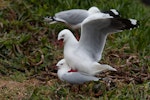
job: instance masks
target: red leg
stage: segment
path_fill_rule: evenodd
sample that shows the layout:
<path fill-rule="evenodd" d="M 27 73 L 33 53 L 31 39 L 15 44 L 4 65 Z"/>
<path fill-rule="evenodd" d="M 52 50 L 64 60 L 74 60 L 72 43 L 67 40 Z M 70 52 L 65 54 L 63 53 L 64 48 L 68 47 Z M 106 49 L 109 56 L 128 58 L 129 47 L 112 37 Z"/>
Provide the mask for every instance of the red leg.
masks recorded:
<path fill-rule="evenodd" d="M 72 69 L 67 72 L 77 72 L 77 70 L 74 70 Z"/>

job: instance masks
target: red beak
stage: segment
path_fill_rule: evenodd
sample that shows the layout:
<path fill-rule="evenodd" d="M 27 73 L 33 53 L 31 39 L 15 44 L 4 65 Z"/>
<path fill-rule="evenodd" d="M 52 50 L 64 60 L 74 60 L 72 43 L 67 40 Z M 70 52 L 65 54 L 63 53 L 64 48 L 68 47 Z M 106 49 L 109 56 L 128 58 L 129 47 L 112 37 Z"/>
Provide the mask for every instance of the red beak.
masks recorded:
<path fill-rule="evenodd" d="M 61 39 L 57 41 L 58 44 L 60 48 L 63 48 L 63 39 Z"/>
<path fill-rule="evenodd" d="M 58 70 L 58 67 L 57 66 L 53 66 L 54 71 L 55 70 Z"/>

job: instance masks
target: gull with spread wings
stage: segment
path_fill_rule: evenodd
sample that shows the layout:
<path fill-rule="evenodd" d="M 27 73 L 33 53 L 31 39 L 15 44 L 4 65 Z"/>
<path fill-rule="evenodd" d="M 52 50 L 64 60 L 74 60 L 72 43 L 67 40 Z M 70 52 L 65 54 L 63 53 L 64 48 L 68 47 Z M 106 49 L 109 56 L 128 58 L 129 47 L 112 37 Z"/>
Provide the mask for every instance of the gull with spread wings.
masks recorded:
<path fill-rule="evenodd" d="M 76 39 L 71 31 L 67 29 L 62 30 L 58 35 L 58 40 L 60 40 L 62 39 L 64 43 L 64 58 L 68 66 L 72 68 L 73 69 L 88 75 L 96 75 L 96 74 L 106 70 L 116 71 L 116 69 L 106 64 L 102 64 L 98 63 L 101 59 L 102 53 L 105 45 L 106 39 L 109 34 L 114 33 L 120 32 L 126 29 L 130 29 L 129 30 L 138 26 L 137 21 L 138 20 L 130 19 L 126 19 L 119 17 L 114 18 L 116 17 L 111 16 L 108 14 L 101 13 L 98 13 L 91 15 L 84 20 L 81 24 L 81 37 L 79 41 Z"/>

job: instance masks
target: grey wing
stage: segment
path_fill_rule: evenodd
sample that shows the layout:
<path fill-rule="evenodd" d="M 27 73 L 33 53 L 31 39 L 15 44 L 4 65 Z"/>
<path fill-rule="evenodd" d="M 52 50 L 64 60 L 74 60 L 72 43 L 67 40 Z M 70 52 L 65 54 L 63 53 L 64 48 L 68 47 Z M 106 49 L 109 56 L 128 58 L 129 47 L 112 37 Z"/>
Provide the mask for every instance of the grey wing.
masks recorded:
<path fill-rule="evenodd" d="M 107 31 L 109 30 L 108 28 L 110 27 L 108 27 L 110 24 L 111 23 L 110 18 L 104 19 L 103 17 L 103 19 L 100 17 L 96 17 L 94 20 L 94 18 L 91 20 L 85 22 L 85 20 L 83 23 L 81 27 L 81 37 L 79 41 L 79 49 L 77 50 L 81 50 L 85 52 L 95 61 L 99 61 L 101 59 L 101 55 L 104 47 L 107 35 Z M 93 14 L 92 16 L 94 17 Z"/>
<path fill-rule="evenodd" d="M 104 14 L 107 16 L 103 16 L 100 14 L 95 14 L 86 18 L 83 22 L 81 26 L 81 37 L 79 41 L 79 50 L 81 50 L 85 52 L 95 61 L 99 61 L 101 58 L 101 57 L 107 36 L 110 33 L 119 32 L 125 29 L 128 29 L 136 27 L 136 24 L 133 24 L 134 21 L 126 19 L 120 18 L 114 18 L 110 16 L 107 15 L 109 14 Z"/>
<path fill-rule="evenodd" d="M 92 76 L 85 75 L 78 72 L 74 72 L 70 73 L 67 73 L 62 76 L 62 79 L 72 84 L 83 84 L 84 82 L 93 81 L 98 81 L 99 79 L 99 78 Z"/>
<path fill-rule="evenodd" d="M 63 11 L 55 14 L 55 17 L 63 20 L 67 23 L 72 25 L 76 25 L 80 23 L 86 18 L 88 17 L 88 13 L 87 10 L 76 9 L 72 9 L 72 10 Z"/>

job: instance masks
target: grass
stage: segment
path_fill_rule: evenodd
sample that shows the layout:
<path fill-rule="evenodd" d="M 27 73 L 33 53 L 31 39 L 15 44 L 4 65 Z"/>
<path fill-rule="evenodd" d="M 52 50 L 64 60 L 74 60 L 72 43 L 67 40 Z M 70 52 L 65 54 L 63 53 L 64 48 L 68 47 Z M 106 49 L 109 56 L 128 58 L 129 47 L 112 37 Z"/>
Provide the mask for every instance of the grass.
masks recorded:
<path fill-rule="evenodd" d="M 12 99 L 31 100 L 51 100 L 55 99 L 62 100 L 66 99 L 71 100 L 95 100 L 99 99 L 106 100 L 127 100 L 125 99 L 134 100 L 146 100 L 150 99 L 150 34 L 149 36 L 150 30 L 150 7 L 144 5 L 138 0 L 110 0 L 108 3 L 108 0 L 88 0 L 84 1 L 80 0 L 39 0 L 37 3 L 37 0 L 0 0 L 0 54 L 0 97 L 4 100 Z M 140 27 L 131 31 L 125 31 L 120 33 L 109 35 L 105 48 L 102 60 L 99 62 L 110 64 L 118 70 L 117 72 L 108 72 L 97 75 L 100 77 L 104 77 L 107 79 L 105 81 L 93 82 L 86 83 L 82 85 L 78 86 L 67 86 L 65 82 L 61 82 L 55 75 L 56 71 L 53 66 L 62 58 L 63 58 L 62 49 L 57 46 L 56 40 L 58 32 L 67 27 L 65 25 L 59 24 L 50 25 L 43 22 L 43 17 L 53 15 L 57 12 L 64 10 L 76 8 L 87 9 L 92 6 L 96 6 L 103 10 L 108 10 L 112 8 L 117 9 L 120 13 L 122 17 L 127 18 L 134 18 L 140 21 Z"/>

